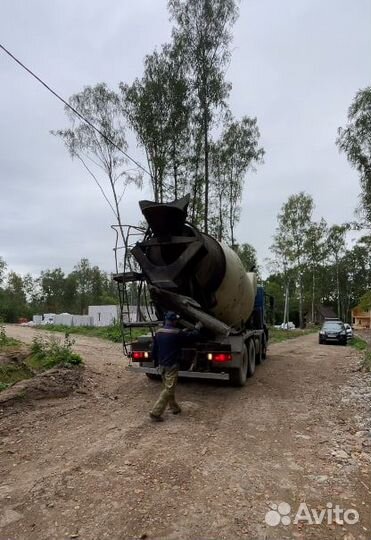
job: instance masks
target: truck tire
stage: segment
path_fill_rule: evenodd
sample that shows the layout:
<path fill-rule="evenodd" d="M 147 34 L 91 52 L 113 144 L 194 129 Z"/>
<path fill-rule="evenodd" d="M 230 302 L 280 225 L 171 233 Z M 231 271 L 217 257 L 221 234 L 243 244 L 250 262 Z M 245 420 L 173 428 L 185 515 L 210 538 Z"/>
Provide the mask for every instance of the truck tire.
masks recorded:
<path fill-rule="evenodd" d="M 247 377 L 248 363 L 249 363 L 248 358 L 248 351 L 245 344 L 241 354 L 241 364 L 239 368 L 232 368 L 229 373 L 230 377 L 230 382 L 232 386 L 241 387 L 246 384 Z"/>
<path fill-rule="evenodd" d="M 247 346 L 248 354 L 248 362 L 247 375 L 248 377 L 252 377 L 254 375 L 255 371 L 256 363 L 255 361 L 256 359 L 255 344 L 253 339 L 249 339 Z"/>
<path fill-rule="evenodd" d="M 261 357 L 263 361 L 266 359 L 267 355 L 267 340 L 266 335 L 264 332 L 262 335 L 262 352 Z"/>
<path fill-rule="evenodd" d="M 262 352 L 263 336 L 259 336 L 255 341 L 255 363 L 256 365 L 260 365 L 262 362 Z"/>

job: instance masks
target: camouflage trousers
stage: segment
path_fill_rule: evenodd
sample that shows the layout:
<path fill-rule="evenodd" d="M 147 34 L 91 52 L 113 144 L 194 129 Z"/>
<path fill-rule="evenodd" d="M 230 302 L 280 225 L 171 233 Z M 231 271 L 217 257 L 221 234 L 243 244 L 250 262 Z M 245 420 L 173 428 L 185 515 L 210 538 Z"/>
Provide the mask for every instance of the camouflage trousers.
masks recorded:
<path fill-rule="evenodd" d="M 167 368 L 165 367 L 161 367 L 162 384 L 163 384 L 162 392 L 153 407 L 151 413 L 156 416 L 161 416 L 165 410 L 168 404 L 170 409 L 174 412 L 180 412 L 180 408 L 176 401 L 175 396 L 175 390 L 178 378 L 178 367 Z"/>

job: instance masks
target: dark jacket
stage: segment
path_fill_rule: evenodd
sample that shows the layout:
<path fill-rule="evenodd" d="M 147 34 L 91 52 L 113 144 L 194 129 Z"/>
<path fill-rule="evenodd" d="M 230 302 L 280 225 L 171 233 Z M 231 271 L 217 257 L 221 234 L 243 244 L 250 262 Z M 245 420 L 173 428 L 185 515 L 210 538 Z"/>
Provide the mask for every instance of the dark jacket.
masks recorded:
<path fill-rule="evenodd" d="M 181 349 L 186 346 L 194 343 L 199 336 L 199 332 L 196 330 L 189 332 L 182 331 L 176 328 L 164 325 L 166 326 L 162 328 L 155 334 L 153 343 L 152 354 L 155 366 L 159 365 L 160 366 L 169 368 L 175 366 L 179 367 L 181 356 Z"/>

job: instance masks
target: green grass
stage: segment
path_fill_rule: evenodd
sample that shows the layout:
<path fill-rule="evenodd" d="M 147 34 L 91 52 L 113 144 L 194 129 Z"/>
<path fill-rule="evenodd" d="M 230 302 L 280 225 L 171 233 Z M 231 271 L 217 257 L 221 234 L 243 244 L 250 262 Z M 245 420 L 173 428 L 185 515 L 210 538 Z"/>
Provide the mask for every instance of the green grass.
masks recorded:
<path fill-rule="evenodd" d="M 357 336 L 354 336 L 350 342 L 350 345 L 356 349 L 360 351 L 362 351 L 366 350 L 368 346 L 366 341 Z"/>
<path fill-rule="evenodd" d="M 70 338 L 66 333 L 63 341 L 54 337 L 45 338 L 38 336 L 34 338 L 31 347 L 31 354 L 26 361 L 28 366 L 35 370 L 40 371 L 61 365 L 67 366 L 82 364 L 82 357 L 73 351 L 74 340 Z"/>
<path fill-rule="evenodd" d="M 73 327 L 61 325 L 46 325 L 44 326 L 36 326 L 37 329 L 55 332 L 60 332 L 66 334 L 75 334 L 87 336 L 98 337 L 102 339 L 106 339 L 118 343 L 122 341 L 122 337 L 120 325 L 114 325 L 106 327 Z M 138 328 L 132 329 L 132 336 L 135 338 L 148 332 L 147 327 L 142 329 Z M 129 338 L 129 331 L 125 331 L 125 337 Z"/>
<path fill-rule="evenodd" d="M 4 390 L 10 386 L 24 379 L 29 379 L 39 373 L 57 366 L 70 367 L 78 365 L 82 363 L 82 358 L 76 353 L 72 349 L 74 341 L 66 335 L 63 341 L 53 337 L 45 339 L 38 336 L 34 338 L 30 351 L 30 355 L 22 361 L 10 361 L 0 364 L 0 391 Z"/>
<path fill-rule="evenodd" d="M 269 327 L 269 343 L 279 343 L 291 339 L 318 332 L 320 327 L 312 327 L 307 329 L 301 330 L 302 329 L 285 330 Z"/>
<path fill-rule="evenodd" d="M 31 378 L 34 374 L 32 370 L 24 363 L 8 363 L 0 366 L 0 390 L 3 390 L 21 380 Z"/>
<path fill-rule="evenodd" d="M 5 353 L 10 351 L 15 348 L 17 348 L 23 344 L 18 340 L 11 338 L 7 338 L 7 342 L 3 343 L 0 342 L 0 353 L 3 352 Z"/>
<path fill-rule="evenodd" d="M 21 345 L 21 342 L 13 338 L 11 338 L 6 335 L 5 328 L 1 323 L 0 326 L 0 352 L 6 352 L 12 349 Z"/>
<path fill-rule="evenodd" d="M 363 357 L 361 361 L 362 368 L 366 371 L 369 372 L 371 371 L 371 350 L 367 342 L 361 338 L 357 336 L 354 336 L 352 340 L 350 341 L 350 345 L 354 347 L 357 351 L 363 352 Z"/>

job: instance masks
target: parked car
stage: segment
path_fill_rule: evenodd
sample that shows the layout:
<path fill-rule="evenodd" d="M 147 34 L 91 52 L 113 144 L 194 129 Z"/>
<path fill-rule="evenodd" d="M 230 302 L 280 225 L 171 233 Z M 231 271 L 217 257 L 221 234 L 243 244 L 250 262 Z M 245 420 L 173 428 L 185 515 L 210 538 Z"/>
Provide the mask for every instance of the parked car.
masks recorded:
<path fill-rule="evenodd" d="M 348 341 L 352 339 L 353 337 L 353 330 L 350 324 L 346 323 L 344 323 L 345 328 L 347 333 L 347 337 Z"/>
<path fill-rule="evenodd" d="M 347 345 L 347 332 L 344 323 L 339 320 L 328 320 L 324 322 L 324 323 L 319 333 L 319 344 L 335 343 L 343 345 Z"/>

